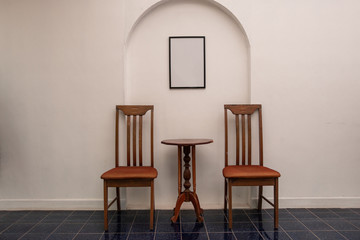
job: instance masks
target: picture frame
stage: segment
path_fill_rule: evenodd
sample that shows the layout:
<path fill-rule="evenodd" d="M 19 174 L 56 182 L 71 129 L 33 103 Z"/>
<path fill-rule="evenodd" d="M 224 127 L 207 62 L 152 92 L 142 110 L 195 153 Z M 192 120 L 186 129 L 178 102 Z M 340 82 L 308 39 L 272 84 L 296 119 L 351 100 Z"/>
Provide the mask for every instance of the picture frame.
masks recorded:
<path fill-rule="evenodd" d="M 206 75 L 205 52 L 205 36 L 169 36 L 169 83 L 170 89 L 189 89 L 193 88 L 195 89 L 202 88 L 206 88 Z"/>

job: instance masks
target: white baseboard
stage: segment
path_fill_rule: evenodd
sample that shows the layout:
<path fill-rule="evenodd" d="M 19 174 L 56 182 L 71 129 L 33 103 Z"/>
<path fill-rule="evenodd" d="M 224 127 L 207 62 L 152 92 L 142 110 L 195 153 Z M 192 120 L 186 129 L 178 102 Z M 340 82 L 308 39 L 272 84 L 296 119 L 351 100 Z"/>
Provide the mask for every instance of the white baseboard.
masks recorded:
<path fill-rule="evenodd" d="M 288 197 L 288 198 L 284 197 L 279 199 L 279 208 L 360 208 L 360 197 L 292 197 L 294 198 Z M 257 199 L 252 199 L 251 204 L 253 206 L 257 206 Z M 263 207 L 266 208 L 272 207 L 265 201 L 263 201 Z M 271 201 L 273 201 L 273 198 L 267 198 Z"/>
<path fill-rule="evenodd" d="M 0 199 L 0 210 L 103 210 L 103 199 Z M 323 198 L 319 197 L 303 197 L 285 198 L 279 198 L 279 207 L 282 208 L 360 208 L 360 197 L 327 197 Z M 134 205 L 129 203 L 126 205 L 125 199 L 121 199 L 121 206 L 126 206 L 126 209 L 149 209 L 149 204 L 139 205 Z M 205 209 L 223 209 L 223 203 L 206 203 L 202 202 L 201 207 Z M 176 203 L 170 203 L 166 204 L 157 204 L 155 209 L 173 209 L 175 204 Z M 233 205 L 234 208 L 250 208 L 250 204 L 238 204 L 234 202 Z M 192 205 L 189 203 L 184 203 L 181 209 L 193 209 Z M 251 206 L 255 207 L 257 203 L 257 199 L 251 199 Z M 263 200 L 263 207 L 266 208 L 272 207 Z M 112 208 L 115 209 L 117 205 L 113 205 Z M 269 197 L 270 202 L 274 200 Z"/>
<path fill-rule="evenodd" d="M 201 207 L 201 208 L 206 209 L 222 209 L 223 207 L 223 203 L 210 203 L 202 204 L 200 201 Z M 156 204 L 155 208 L 158 210 L 165 210 L 174 209 L 176 202 L 172 202 L 174 203 L 162 204 Z M 149 209 L 149 203 L 148 205 L 128 204 L 127 207 L 127 209 Z M 194 209 L 193 205 L 189 202 L 184 202 L 181 207 L 182 210 L 192 210 Z M 251 207 L 250 206 L 246 204 L 235 204 L 237 203 L 233 204 L 233 208 L 242 208 L 246 209 Z"/>
<path fill-rule="evenodd" d="M 103 210 L 104 206 L 103 203 L 103 199 L 0 199 L 0 210 Z M 125 206 L 125 199 L 121 199 L 121 206 Z M 116 204 L 113 204 L 110 209 L 116 208 Z"/>

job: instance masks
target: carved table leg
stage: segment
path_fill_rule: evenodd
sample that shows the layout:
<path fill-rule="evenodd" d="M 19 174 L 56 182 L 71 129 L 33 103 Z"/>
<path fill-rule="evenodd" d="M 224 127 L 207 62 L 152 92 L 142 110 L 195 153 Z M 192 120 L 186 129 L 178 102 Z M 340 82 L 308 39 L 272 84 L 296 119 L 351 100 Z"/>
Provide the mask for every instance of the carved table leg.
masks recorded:
<path fill-rule="evenodd" d="M 183 193 L 179 195 L 177 200 L 175 209 L 174 210 L 174 215 L 171 219 L 172 222 L 175 223 L 177 222 L 175 221 L 177 221 L 180 210 L 180 208 L 182 204 L 185 200 L 185 194 Z"/>
<path fill-rule="evenodd" d="M 200 207 L 200 203 L 199 203 L 197 195 L 191 192 L 191 193 L 189 194 L 190 200 L 192 203 L 194 207 L 198 222 L 202 223 L 204 219 L 203 218 L 201 215 L 203 211 Z"/>
<path fill-rule="evenodd" d="M 196 193 L 190 191 L 191 184 L 189 180 L 191 179 L 190 162 L 191 159 L 189 155 L 190 153 L 190 146 L 183 146 L 184 150 L 184 163 L 185 161 L 184 167 L 185 167 L 183 175 L 185 181 L 183 185 L 185 189 L 178 197 L 174 211 L 174 215 L 171 219 L 171 220 L 174 224 L 177 220 L 180 210 L 181 205 L 184 201 L 187 202 L 191 201 L 195 209 L 196 215 L 199 222 L 203 222 L 203 218 L 201 215 L 203 211 L 200 207 L 200 204 Z"/>

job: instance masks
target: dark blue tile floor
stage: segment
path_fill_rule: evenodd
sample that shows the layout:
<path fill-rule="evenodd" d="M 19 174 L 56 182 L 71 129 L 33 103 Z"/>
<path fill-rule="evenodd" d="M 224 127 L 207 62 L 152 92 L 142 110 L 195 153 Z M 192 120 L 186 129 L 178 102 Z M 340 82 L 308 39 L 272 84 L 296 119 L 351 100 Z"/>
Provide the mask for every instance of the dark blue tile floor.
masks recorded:
<path fill-rule="evenodd" d="M 194 211 L 188 210 L 182 210 L 177 223 L 171 224 L 170 219 L 172 215 L 172 210 L 157 210 L 155 216 L 155 226 L 154 231 L 149 231 L 149 210 L 110 211 L 109 216 L 109 232 L 103 232 L 103 211 L 0 211 L 0 240 L 5 239 L 10 240 L 14 239 L 31 240 L 65 240 L 69 239 L 80 240 L 188 240 L 227 240 L 254 239 L 258 240 L 275 239 L 286 239 L 301 240 L 314 239 L 339 240 L 344 239 L 353 240 L 360 239 L 360 209 L 279 209 L 279 230 L 273 230 L 273 209 L 268 209 L 260 211 L 245 209 L 246 210 L 237 209 L 233 211 L 233 230 L 228 230 L 228 216 L 221 210 L 204 210 L 204 223 L 196 222 Z"/>

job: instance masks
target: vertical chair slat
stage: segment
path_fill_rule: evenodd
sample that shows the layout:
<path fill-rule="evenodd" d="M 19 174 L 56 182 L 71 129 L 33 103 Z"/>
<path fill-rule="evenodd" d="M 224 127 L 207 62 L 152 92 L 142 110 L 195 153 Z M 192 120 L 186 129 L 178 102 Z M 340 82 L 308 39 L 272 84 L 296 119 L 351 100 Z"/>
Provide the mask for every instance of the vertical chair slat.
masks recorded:
<path fill-rule="evenodd" d="M 139 166 L 143 166 L 142 159 L 142 123 L 143 117 L 141 116 L 139 116 L 139 147 L 138 145 L 139 153 Z"/>
<path fill-rule="evenodd" d="M 130 166 L 130 126 L 131 128 L 130 116 L 126 116 L 127 120 L 127 166 Z"/>
<path fill-rule="evenodd" d="M 251 115 L 247 115 L 248 119 L 247 118 L 248 122 L 248 126 L 247 124 L 248 128 L 248 165 L 249 165 L 253 164 L 251 162 L 251 146 L 252 148 L 251 143 Z"/>
<path fill-rule="evenodd" d="M 239 115 L 237 114 L 235 118 L 236 124 L 236 165 L 239 165 L 239 148 L 240 144 L 239 133 Z"/>
<path fill-rule="evenodd" d="M 245 128 L 245 115 L 242 114 L 241 116 L 241 120 L 242 136 L 242 165 L 245 165 L 245 155 L 246 151 L 245 146 L 246 142 L 245 141 L 245 133 L 246 135 Z"/>
<path fill-rule="evenodd" d="M 258 110 L 259 124 L 259 162 L 262 167 L 263 165 L 263 141 L 262 124 L 262 116 L 261 105 Z"/>
<path fill-rule="evenodd" d="M 227 114 L 227 110 L 225 107 L 224 111 L 225 127 L 225 166 L 228 166 L 228 127 Z"/>
<path fill-rule="evenodd" d="M 153 140 L 154 136 L 153 125 L 153 117 L 154 119 L 153 112 L 153 108 L 151 108 L 151 167 L 154 167 L 154 152 L 153 148 L 154 144 Z"/>
<path fill-rule="evenodd" d="M 119 165 L 119 112 L 120 111 L 116 110 L 116 126 L 115 143 L 115 166 L 118 167 Z"/>
<path fill-rule="evenodd" d="M 136 153 L 137 155 L 136 150 L 136 115 L 134 115 L 133 118 L 133 136 L 132 134 L 133 138 L 133 166 L 136 166 L 137 165 L 136 160 Z"/>

